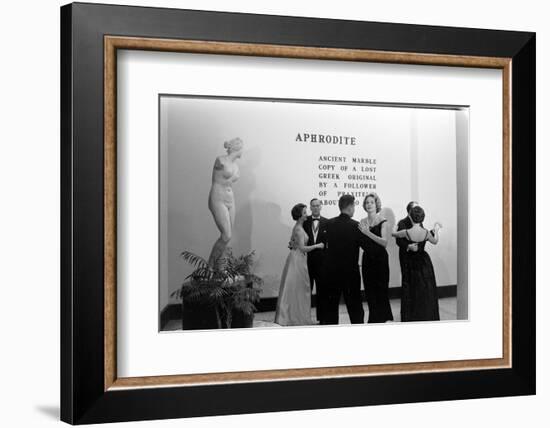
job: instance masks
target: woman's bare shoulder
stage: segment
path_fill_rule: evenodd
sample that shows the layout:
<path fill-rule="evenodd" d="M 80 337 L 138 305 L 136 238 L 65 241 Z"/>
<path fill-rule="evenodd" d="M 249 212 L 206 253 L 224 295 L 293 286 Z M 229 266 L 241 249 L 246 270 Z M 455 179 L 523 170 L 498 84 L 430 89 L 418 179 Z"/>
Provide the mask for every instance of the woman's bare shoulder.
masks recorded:
<path fill-rule="evenodd" d="M 303 229 L 299 226 L 295 225 L 292 230 L 291 236 L 291 240 L 297 241 L 300 242 L 303 238 L 303 234 L 305 234 L 305 230 L 302 235 L 302 233 Z"/>
<path fill-rule="evenodd" d="M 376 219 L 376 224 L 379 224 L 387 221 L 387 220 L 384 216 L 379 214 Z"/>
<path fill-rule="evenodd" d="M 375 219 L 374 223 L 372 227 L 378 226 L 379 225 L 387 221 L 387 219 L 380 215 L 377 215 Z M 367 220 L 365 217 L 365 222 L 367 222 Z"/>

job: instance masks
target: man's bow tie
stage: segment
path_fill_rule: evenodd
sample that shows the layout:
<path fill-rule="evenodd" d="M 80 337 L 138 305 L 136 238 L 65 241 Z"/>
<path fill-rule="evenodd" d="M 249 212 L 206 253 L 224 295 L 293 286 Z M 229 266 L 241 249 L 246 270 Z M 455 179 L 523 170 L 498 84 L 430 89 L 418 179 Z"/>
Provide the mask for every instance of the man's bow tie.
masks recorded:
<path fill-rule="evenodd" d="M 316 221 L 315 220 L 319 221 L 320 219 L 320 217 L 312 217 L 312 221 Z"/>

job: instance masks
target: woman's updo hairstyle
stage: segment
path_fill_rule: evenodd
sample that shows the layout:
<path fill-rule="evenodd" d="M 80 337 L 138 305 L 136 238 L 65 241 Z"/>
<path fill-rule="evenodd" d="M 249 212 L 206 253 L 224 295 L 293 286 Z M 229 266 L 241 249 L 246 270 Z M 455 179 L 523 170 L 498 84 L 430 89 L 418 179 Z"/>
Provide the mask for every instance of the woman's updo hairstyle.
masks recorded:
<path fill-rule="evenodd" d="M 243 141 L 239 138 L 238 137 L 224 142 L 224 147 L 227 151 L 229 155 L 231 153 L 233 152 L 241 150 L 243 147 Z"/>
<path fill-rule="evenodd" d="M 296 221 L 300 218 L 302 217 L 303 209 L 306 208 L 306 205 L 302 203 L 298 203 L 292 208 L 291 213 L 292 218 Z"/>
<path fill-rule="evenodd" d="M 421 223 L 424 221 L 425 217 L 425 213 L 422 207 L 421 207 L 417 205 L 411 209 L 410 214 L 411 220 L 415 223 Z"/>

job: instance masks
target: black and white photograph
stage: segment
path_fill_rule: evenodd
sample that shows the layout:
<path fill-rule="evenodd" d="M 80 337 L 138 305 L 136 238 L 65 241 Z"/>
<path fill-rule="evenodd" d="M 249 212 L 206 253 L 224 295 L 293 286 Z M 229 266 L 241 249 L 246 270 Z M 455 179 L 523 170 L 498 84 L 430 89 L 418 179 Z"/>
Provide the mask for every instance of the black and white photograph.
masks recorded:
<path fill-rule="evenodd" d="M 159 330 L 166 331 L 251 328 L 307 327 L 333 325 L 429 322 L 468 320 L 468 152 L 469 106 L 231 97 L 172 94 L 159 94 Z"/>

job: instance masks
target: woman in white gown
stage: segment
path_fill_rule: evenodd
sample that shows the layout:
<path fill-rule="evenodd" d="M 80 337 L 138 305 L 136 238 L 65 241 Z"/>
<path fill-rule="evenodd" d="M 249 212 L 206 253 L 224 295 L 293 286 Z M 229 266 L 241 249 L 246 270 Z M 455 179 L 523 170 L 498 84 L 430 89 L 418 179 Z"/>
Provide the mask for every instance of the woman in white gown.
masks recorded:
<path fill-rule="evenodd" d="M 307 246 L 306 245 L 308 238 L 307 234 L 303 228 L 303 224 L 307 217 L 307 209 L 305 204 L 296 204 L 291 211 L 292 217 L 296 222 L 292 232 L 291 240 L 294 244 L 287 258 L 282 274 L 275 318 L 275 323 L 285 326 L 312 325 L 311 312 L 311 290 L 310 281 L 307 268 L 307 258 L 306 253 L 318 248 L 325 248 L 323 243 Z"/>

